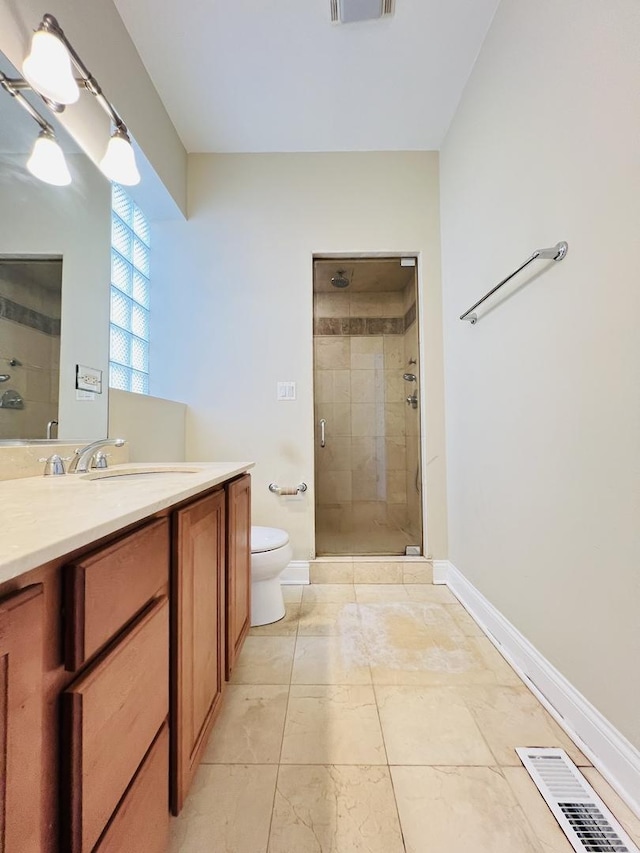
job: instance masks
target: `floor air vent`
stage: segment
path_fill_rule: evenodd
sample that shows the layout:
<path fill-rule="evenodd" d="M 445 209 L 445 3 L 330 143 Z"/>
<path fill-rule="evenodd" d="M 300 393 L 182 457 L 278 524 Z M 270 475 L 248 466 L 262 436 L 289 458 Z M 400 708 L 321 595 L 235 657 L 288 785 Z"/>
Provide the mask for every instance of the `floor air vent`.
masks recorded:
<path fill-rule="evenodd" d="M 517 748 L 517 753 L 560 825 L 575 851 L 582 853 L 589 851 L 596 853 L 640 853 L 638 849 L 565 752 L 560 749 L 537 749 Z"/>

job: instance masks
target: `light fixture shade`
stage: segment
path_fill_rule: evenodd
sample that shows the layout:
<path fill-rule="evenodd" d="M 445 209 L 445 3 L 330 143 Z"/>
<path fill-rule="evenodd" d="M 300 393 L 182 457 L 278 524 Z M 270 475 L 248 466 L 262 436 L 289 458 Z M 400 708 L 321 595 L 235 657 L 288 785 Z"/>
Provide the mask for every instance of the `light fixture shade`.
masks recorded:
<path fill-rule="evenodd" d="M 62 150 L 53 136 L 43 132 L 37 138 L 27 165 L 29 172 L 39 179 L 47 183 L 58 186 L 65 186 L 71 183 L 71 176 Z"/>
<path fill-rule="evenodd" d="M 100 168 L 104 175 L 110 180 L 126 186 L 133 186 L 138 184 L 141 178 L 136 164 L 134 151 L 129 139 L 122 131 L 116 130 L 109 141 L 105 155 L 100 163 Z"/>
<path fill-rule="evenodd" d="M 26 79 L 31 86 L 44 97 L 59 104 L 68 104 L 75 103 L 79 97 L 79 88 L 74 78 L 70 56 L 65 46 L 55 34 L 43 30 L 38 30 L 33 35 L 30 54 L 25 59 L 23 65 L 23 72 Z"/>

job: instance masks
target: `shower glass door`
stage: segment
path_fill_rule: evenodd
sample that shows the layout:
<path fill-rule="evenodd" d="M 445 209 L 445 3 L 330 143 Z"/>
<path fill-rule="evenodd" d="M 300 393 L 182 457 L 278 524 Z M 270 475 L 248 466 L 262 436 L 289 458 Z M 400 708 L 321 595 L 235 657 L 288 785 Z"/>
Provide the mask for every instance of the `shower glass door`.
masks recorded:
<path fill-rule="evenodd" d="M 416 266 L 402 266 L 399 258 L 347 259 L 316 259 L 314 263 L 314 381 L 316 498 L 316 551 L 318 555 L 402 555 L 408 547 L 422 548 L 422 517 L 420 487 L 420 430 Z"/>

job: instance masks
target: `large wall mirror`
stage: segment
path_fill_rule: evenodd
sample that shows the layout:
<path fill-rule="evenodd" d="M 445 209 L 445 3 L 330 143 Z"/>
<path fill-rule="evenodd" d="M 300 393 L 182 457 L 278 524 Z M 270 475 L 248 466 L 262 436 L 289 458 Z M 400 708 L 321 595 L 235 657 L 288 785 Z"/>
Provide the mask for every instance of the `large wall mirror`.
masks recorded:
<path fill-rule="evenodd" d="M 55 128 L 57 138 L 63 150 L 72 176 L 72 184 L 61 187 L 43 183 L 27 171 L 26 164 L 40 127 L 9 94 L 0 88 L 0 333 L 0 441 L 30 440 L 96 438 L 107 436 L 110 249 L 110 184 L 53 117 L 42 100 L 31 91 L 24 94 Z M 77 365 L 102 373 L 101 394 L 76 388 Z M 8 78 L 20 75 L 0 52 L 0 69 Z"/>

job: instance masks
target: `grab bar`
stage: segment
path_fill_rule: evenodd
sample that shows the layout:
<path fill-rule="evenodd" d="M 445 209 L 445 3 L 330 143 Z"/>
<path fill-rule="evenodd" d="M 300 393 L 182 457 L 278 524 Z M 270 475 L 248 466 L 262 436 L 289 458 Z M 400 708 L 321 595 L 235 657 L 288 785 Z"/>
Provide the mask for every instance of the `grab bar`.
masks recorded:
<path fill-rule="evenodd" d="M 294 487 L 282 487 L 273 482 L 268 485 L 269 491 L 277 495 L 291 496 L 306 492 L 308 488 L 307 484 L 303 482 Z"/>
<path fill-rule="evenodd" d="M 532 262 L 537 259 L 547 259 L 556 261 L 560 261 L 566 256 L 568 249 L 568 242 L 562 241 L 550 248 L 538 249 L 522 264 L 513 272 L 501 281 L 465 312 L 460 316 L 459 320 L 468 320 L 472 325 L 476 323 L 478 318 L 476 314 L 472 312 L 504 285 Z"/>

